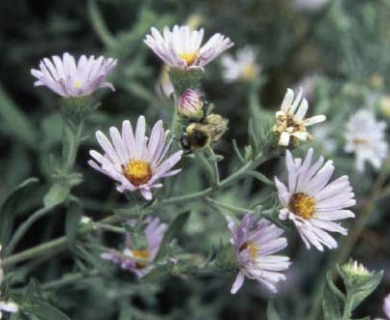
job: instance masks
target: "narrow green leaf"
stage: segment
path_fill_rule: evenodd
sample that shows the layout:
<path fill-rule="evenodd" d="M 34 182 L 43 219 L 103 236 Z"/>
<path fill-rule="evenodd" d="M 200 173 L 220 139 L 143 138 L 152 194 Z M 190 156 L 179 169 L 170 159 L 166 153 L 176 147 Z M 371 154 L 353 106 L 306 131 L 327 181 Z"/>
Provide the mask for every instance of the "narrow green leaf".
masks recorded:
<path fill-rule="evenodd" d="M 55 206 L 59 204 L 63 203 L 68 196 L 70 192 L 70 187 L 69 185 L 64 183 L 58 182 L 59 183 L 54 183 L 51 187 L 49 191 L 45 196 L 43 200 L 45 208 L 46 207 Z"/>
<path fill-rule="evenodd" d="M 234 149 L 235 153 L 242 164 L 246 163 L 245 162 L 245 161 L 238 147 L 237 143 L 235 139 L 234 138 L 232 142 L 233 146 L 233 151 Z"/>
<path fill-rule="evenodd" d="M 22 144 L 27 145 L 30 147 L 35 148 L 37 139 L 37 133 L 34 127 L 27 116 L 19 110 L 18 106 L 11 99 L 0 84 L 0 117 L 3 121 L 3 125 L 7 126 L 7 131 L 19 140 Z"/>
<path fill-rule="evenodd" d="M 274 302 L 273 300 L 270 300 L 267 307 L 267 320 L 281 320 L 281 318 L 278 314 L 275 307 Z"/>
<path fill-rule="evenodd" d="M 327 277 L 327 281 L 324 290 L 322 306 L 323 306 L 323 310 L 324 320 L 329 320 L 342 319 L 341 308 L 342 310 L 342 302 L 339 297 L 334 291 L 334 288 L 336 288 L 333 283 L 331 278 L 331 274 L 332 273 L 328 272 Z"/>
<path fill-rule="evenodd" d="M 266 176 L 259 172 L 255 171 L 249 171 L 248 174 L 251 175 L 260 181 L 267 185 L 274 186 L 274 183 L 266 177 Z"/>
<path fill-rule="evenodd" d="M 167 247 L 172 240 L 179 231 L 182 230 L 190 215 L 190 211 L 179 214 L 174 220 L 173 220 L 165 234 L 160 246 L 160 249 L 157 255 L 155 260 L 157 261 L 164 256 L 167 252 Z"/>
<path fill-rule="evenodd" d="M 68 203 L 68 208 L 66 216 L 65 226 L 65 230 L 68 241 L 71 246 L 73 246 L 75 242 L 79 226 L 83 213 L 82 207 L 80 201 L 76 199 L 73 200 Z"/>
<path fill-rule="evenodd" d="M 94 0 L 89 0 L 88 3 L 88 14 L 95 32 L 105 44 L 109 47 L 113 45 L 115 41 L 114 38 L 110 32 Z"/>
<path fill-rule="evenodd" d="M 29 314 L 36 316 L 38 319 L 43 320 L 72 320 L 60 310 L 52 305 L 44 301 L 36 299 L 33 299 L 30 303 L 24 306 L 23 311 Z"/>
<path fill-rule="evenodd" d="M 249 119 L 248 132 L 250 143 L 256 154 L 259 150 L 259 146 L 260 144 L 259 137 L 259 133 L 257 132 L 255 123 L 253 118 L 252 117 Z"/>
<path fill-rule="evenodd" d="M 23 182 L 13 191 L 9 195 L 4 202 L 0 210 L 0 243 L 5 243 L 9 237 L 12 229 L 12 225 L 17 212 L 20 205 L 24 198 L 28 197 L 28 195 L 36 185 L 40 181 L 36 178 L 29 178 Z"/>

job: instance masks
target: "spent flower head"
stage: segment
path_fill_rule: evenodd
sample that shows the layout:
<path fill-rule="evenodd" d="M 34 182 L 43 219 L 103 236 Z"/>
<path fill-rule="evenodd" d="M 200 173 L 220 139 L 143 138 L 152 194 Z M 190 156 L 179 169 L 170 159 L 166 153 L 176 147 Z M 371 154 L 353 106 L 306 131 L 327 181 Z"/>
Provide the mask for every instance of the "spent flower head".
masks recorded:
<path fill-rule="evenodd" d="M 365 166 L 365 162 L 370 162 L 377 171 L 388 156 L 388 151 L 389 147 L 386 141 L 385 129 L 387 128 L 387 124 L 382 121 L 377 121 L 373 112 L 367 109 L 362 109 L 351 116 L 347 123 L 345 135 L 346 142 L 345 149 L 346 152 L 355 154 L 356 164 L 356 169 L 360 172 L 364 172 Z"/>
<path fill-rule="evenodd" d="M 139 116 L 135 132 L 134 133 L 130 121 L 127 120 L 122 122 L 122 133 L 115 127 L 110 127 L 110 134 L 112 142 L 100 131 L 96 131 L 96 137 L 105 154 L 103 154 L 91 149 L 90 154 L 93 159 L 88 162 L 93 168 L 110 177 L 118 182 L 117 189 L 120 192 L 132 192 L 139 190 L 146 200 L 152 200 L 152 188 L 161 188 L 163 184 L 157 183 L 159 179 L 174 175 L 181 171 L 181 169 L 172 169 L 180 160 L 182 155 L 182 151 L 178 151 L 166 158 L 172 139 L 168 139 L 168 135 L 169 131 L 164 131 L 162 120 L 158 121 L 153 127 L 149 138 L 145 135 L 146 125 L 144 116 Z"/>
<path fill-rule="evenodd" d="M 347 230 L 334 221 L 355 217 L 354 213 L 346 208 L 356 205 L 353 192 L 347 176 L 342 176 L 332 182 L 330 180 L 335 169 L 332 161 L 327 161 L 324 165 L 324 159 L 322 155 L 318 161 L 312 165 L 313 149 L 310 149 L 307 154 L 304 160 L 297 158 L 293 159 L 292 155 L 290 151 L 286 151 L 286 165 L 288 172 L 288 184 L 281 183 L 276 176 L 275 181 L 280 201 L 282 205 L 279 215 L 280 220 L 291 220 L 296 227 L 308 250 L 312 245 L 318 250 L 323 251 L 323 246 L 333 249 L 337 247 L 337 241 L 327 232 L 335 232 L 347 235 Z"/>
<path fill-rule="evenodd" d="M 259 65 L 256 62 L 256 51 L 251 47 L 247 46 L 238 51 L 235 57 L 229 54 L 224 55 L 222 58 L 221 63 L 224 69 L 223 74 L 224 79 L 228 82 L 240 81 L 241 80 L 248 81 L 252 80 L 258 76 L 261 69 Z"/>
<path fill-rule="evenodd" d="M 153 267 L 153 262 L 160 248 L 161 243 L 168 226 L 166 223 L 162 223 L 158 218 L 148 218 L 143 221 L 145 227 L 143 232 L 146 240 L 146 247 L 142 248 L 135 248 L 132 242 L 131 234 L 126 234 L 125 247 L 121 252 L 113 250 L 102 254 L 101 258 L 112 262 L 119 265 L 122 269 L 132 271 L 139 277 L 146 275 Z M 127 222 L 130 226 L 134 224 L 134 221 L 130 220 Z"/>
<path fill-rule="evenodd" d="M 255 280 L 272 291 L 276 293 L 276 284 L 281 280 L 285 280 L 285 276 L 281 273 L 290 267 L 290 259 L 286 256 L 274 254 L 284 249 L 287 245 L 287 239 L 281 236 L 284 231 L 263 218 L 256 223 L 251 214 L 247 213 L 238 226 L 232 219 L 228 218 L 228 226 L 232 234 L 231 242 L 234 247 L 235 258 L 239 267 L 239 271 L 230 292 L 234 294 L 242 287 L 245 277 Z"/>
<path fill-rule="evenodd" d="M 319 115 L 309 118 L 304 118 L 308 110 L 308 103 L 306 99 L 302 97 L 302 90 L 300 89 L 294 100 L 294 92 L 288 88 L 281 106 L 281 110 L 276 112 L 276 123 L 273 128 L 273 131 L 279 135 L 279 140 L 278 144 L 282 146 L 289 146 L 291 142 L 295 146 L 299 145 L 299 140 L 304 141 L 308 139 L 312 139 L 312 136 L 307 132 L 306 127 L 325 121 L 326 117 L 323 115 Z"/>
<path fill-rule="evenodd" d="M 171 30 L 167 27 L 165 27 L 162 33 L 152 26 L 151 30 L 151 34 L 147 35 L 144 41 L 154 52 L 158 56 L 170 67 L 182 69 L 201 69 L 224 51 L 233 46 L 233 44 L 230 39 L 218 33 L 213 35 L 202 47 L 202 43 L 204 34 L 204 29 L 191 31 L 190 27 L 186 26 L 179 26 L 175 25 Z"/>
<path fill-rule="evenodd" d="M 76 63 L 75 58 L 68 53 L 64 53 L 62 59 L 58 56 L 54 56 L 50 59 L 46 58 L 40 61 L 39 70 L 35 69 L 31 69 L 31 74 L 38 80 L 33 84 L 36 86 L 46 86 L 54 92 L 63 97 L 80 97 L 92 95 L 97 89 L 107 87 L 114 91 L 113 85 L 106 81 L 106 77 L 110 74 L 115 67 L 117 63 L 116 59 L 100 57 L 96 58 L 93 56 L 87 57 L 83 54 Z"/>

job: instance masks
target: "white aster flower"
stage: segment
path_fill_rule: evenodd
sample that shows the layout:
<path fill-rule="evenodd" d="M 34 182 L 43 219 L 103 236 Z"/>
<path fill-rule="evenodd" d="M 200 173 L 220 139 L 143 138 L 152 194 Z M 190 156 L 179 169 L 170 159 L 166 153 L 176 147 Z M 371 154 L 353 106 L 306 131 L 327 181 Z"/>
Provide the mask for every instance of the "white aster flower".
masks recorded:
<path fill-rule="evenodd" d="M 283 207 L 280 211 L 279 218 L 283 220 L 289 219 L 294 223 L 308 250 L 312 245 L 319 250 L 323 252 L 323 246 L 333 249 L 337 247 L 337 243 L 333 237 L 328 234 L 328 232 L 336 232 L 346 235 L 348 231 L 335 221 L 355 217 L 354 212 L 344 209 L 356 205 L 353 192 L 349 182 L 348 176 L 342 176 L 332 182 L 329 182 L 334 171 L 334 166 L 332 161 L 327 161 L 324 165 L 324 159 L 322 155 L 318 161 L 312 165 L 313 149 L 310 149 L 307 154 L 304 160 L 297 158 L 293 159 L 291 152 L 286 151 L 286 165 L 288 172 L 288 182 L 287 186 L 275 176 L 275 181 L 280 201 Z"/>
<path fill-rule="evenodd" d="M 295 0 L 295 3 L 296 7 L 299 11 L 308 12 L 313 12 L 318 10 L 322 8 L 325 4 L 329 2 L 331 0 Z"/>
<path fill-rule="evenodd" d="M 62 60 L 59 56 L 54 56 L 50 59 L 46 58 L 40 61 L 39 70 L 31 69 L 31 74 L 38 80 L 33 84 L 36 86 L 46 86 L 59 95 L 63 97 L 81 97 L 90 95 L 100 88 L 107 87 L 114 91 L 113 85 L 105 81 L 107 76 L 110 74 L 117 64 L 117 60 L 110 58 L 107 59 L 101 56 L 98 59 L 91 55 L 88 59 L 85 55 L 81 56 L 77 63 L 72 55 L 64 52 Z"/>
<path fill-rule="evenodd" d="M 345 151 L 349 153 L 355 153 L 356 167 L 359 172 L 363 172 L 364 170 L 366 161 L 371 162 L 375 169 L 379 169 L 383 162 L 387 158 L 388 152 L 388 146 L 385 135 L 386 123 L 382 121 L 380 122 L 376 121 L 374 114 L 370 111 L 366 109 L 362 109 L 351 116 L 346 126 L 346 131 L 345 136 L 346 140 Z"/>
<path fill-rule="evenodd" d="M 256 62 L 256 54 L 255 50 L 251 47 L 247 46 L 237 52 L 236 59 L 231 55 L 226 54 L 222 58 L 221 63 L 224 69 L 223 76 L 226 82 L 232 82 L 236 81 L 243 80 L 249 81 L 257 77 L 261 69 Z"/>
<path fill-rule="evenodd" d="M 18 311 L 18 305 L 12 302 L 5 302 L 1 300 L 1 291 L 0 293 L 0 319 L 2 319 L 2 312 L 8 312 L 13 313 Z M 1 263 L 1 258 L 0 260 L 0 286 L 1 286 L 3 279 L 4 272 L 3 271 Z M 0 252 L 1 254 L 1 249 L 2 247 L 0 244 Z"/>
<path fill-rule="evenodd" d="M 146 200 L 152 199 L 152 194 L 151 189 L 162 187 L 162 184 L 157 183 L 158 179 L 174 175 L 182 170 L 171 170 L 179 161 L 182 155 L 182 151 L 178 151 L 172 155 L 165 159 L 172 141 L 172 139 L 167 141 L 169 131 L 164 132 L 163 123 L 160 119 L 153 127 L 149 140 L 145 134 L 146 125 L 144 116 L 139 116 L 136 129 L 134 134 L 130 121 L 123 121 L 121 134 L 116 127 L 110 127 L 110 134 L 112 142 L 100 131 L 96 131 L 96 138 L 104 151 L 104 155 L 94 150 L 90 150 L 90 154 L 93 159 L 88 162 L 92 167 L 110 177 L 118 182 L 117 189 L 119 192 L 134 191 L 139 190 Z"/>
<path fill-rule="evenodd" d="M 287 269 L 291 264 L 287 256 L 275 255 L 275 253 L 280 251 L 287 246 L 287 238 L 281 237 L 283 230 L 270 223 L 269 221 L 262 219 L 256 223 L 249 212 L 243 218 L 239 226 L 232 219 L 228 218 L 228 226 L 232 234 L 231 242 L 234 247 L 235 258 L 239 266 L 239 272 L 231 289 L 231 293 L 234 294 L 241 288 L 246 277 L 257 281 L 265 286 L 272 291 L 276 292 L 276 284 L 281 280 L 285 280 L 285 276 L 281 272 Z"/>
<path fill-rule="evenodd" d="M 234 45 L 230 40 L 230 39 L 218 33 L 213 35 L 203 46 L 201 46 L 205 29 L 196 30 L 192 31 L 188 26 L 179 26 L 175 25 L 171 31 L 168 27 L 165 27 L 162 34 L 154 27 L 151 28 L 151 35 L 147 35 L 144 41 L 154 52 L 158 56 L 170 67 L 184 69 L 201 69 L 223 52 Z"/>
<path fill-rule="evenodd" d="M 305 141 L 308 139 L 312 139 L 312 136 L 307 132 L 306 127 L 325 121 L 326 119 L 325 115 L 320 115 L 305 119 L 305 116 L 308 110 L 308 103 L 306 99 L 302 97 L 302 90 L 300 89 L 294 100 L 294 92 L 288 88 L 281 106 L 281 110 L 276 112 L 276 123 L 272 130 L 280 136 L 278 144 L 282 146 L 288 146 L 291 139 L 294 146 L 298 145 L 298 140 Z"/>

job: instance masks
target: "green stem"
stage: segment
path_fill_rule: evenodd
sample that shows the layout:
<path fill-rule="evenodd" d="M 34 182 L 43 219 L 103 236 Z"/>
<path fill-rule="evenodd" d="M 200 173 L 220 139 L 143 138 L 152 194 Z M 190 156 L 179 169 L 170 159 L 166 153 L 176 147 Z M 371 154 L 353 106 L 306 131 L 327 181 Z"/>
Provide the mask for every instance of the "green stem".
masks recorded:
<path fill-rule="evenodd" d="M 8 255 L 12 253 L 19 242 L 23 237 L 30 227 L 38 220 L 42 217 L 49 213 L 54 207 L 52 206 L 50 207 L 46 207 L 42 208 L 35 212 L 31 215 L 29 217 L 25 222 L 21 224 L 14 234 L 6 249 L 6 254 Z"/>
<path fill-rule="evenodd" d="M 236 180 L 242 177 L 247 171 L 251 170 L 255 167 L 261 163 L 250 161 L 245 165 L 233 174 L 220 182 L 218 189 L 213 188 L 215 187 L 210 187 L 198 192 L 181 196 L 169 198 L 159 202 L 159 205 L 170 205 L 183 202 L 193 201 L 210 195 L 218 190 L 228 186 Z"/>
<path fill-rule="evenodd" d="M 20 262 L 39 256 L 44 255 L 44 259 L 48 259 L 55 253 L 64 249 L 68 246 L 68 240 L 66 236 L 64 236 L 48 242 L 47 242 L 29 249 L 17 254 L 15 254 L 5 259 L 3 262 L 4 267 L 8 267 Z M 86 226 L 82 227 L 78 232 L 78 237 L 88 233 L 99 229 L 99 224 L 107 224 L 117 222 L 119 218 L 116 216 L 112 216 L 105 218 L 96 223 L 91 223 Z"/>
<path fill-rule="evenodd" d="M 80 272 L 69 275 L 65 275 L 63 278 L 56 280 L 51 281 L 47 283 L 43 284 L 41 288 L 44 290 L 48 290 L 55 289 L 71 284 L 75 282 L 80 282 L 78 281 L 84 280 L 88 277 L 92 277 L 97 276 L 100 272 L 96 270 L 94 270 L 88 273 L 82 272 Z"/>
<path fill-rule="evenodd" d="M 209 157 L 208 161 L 211 162 L 213 171 L 213 180 L 215 187 L 219 187 L 218 186 L 220 182 L 219 170 L 217 161 L 210 159 L 216 156 L 214 151 L 212 147 L 209 145 L 207 148 L 207 152 L 209 156 Z"/>
<path fill-rule="evenodd" d="M 343 316 L 342 320 L 350 320 L 351 318 L 353 302 L 353 297 L 351 297 L 348 293 L 347 298 L 347 300 L 345 305 L 344 308 Z"/>
<path fill-rule="evenodd" d="M 69 145 L 69 149 L 66 156 L 64 153 L 63 157 L 67 159 L 66 161 L 65 168 L 65 172 L 70 173 L 75 163 L 78 149 L 81 141 L 81 139 L 83 128 L 84 120 L 82 120 L 78 126 L 77 129 L 76 134 L 72 137 L 74 137 L 74 141 Z M 65 145 L 65 140 L 64 143 Z"/>
<path fill-rule="evenodd" d="M 207 196 L 206 201 L 207 201 L 213 204 L 218 207 L 235 212 L 242 213 L 248 213 L 254 211 L 249 209 L 237 207 L 220 202 L 211 198 L 208 198 Z"/>

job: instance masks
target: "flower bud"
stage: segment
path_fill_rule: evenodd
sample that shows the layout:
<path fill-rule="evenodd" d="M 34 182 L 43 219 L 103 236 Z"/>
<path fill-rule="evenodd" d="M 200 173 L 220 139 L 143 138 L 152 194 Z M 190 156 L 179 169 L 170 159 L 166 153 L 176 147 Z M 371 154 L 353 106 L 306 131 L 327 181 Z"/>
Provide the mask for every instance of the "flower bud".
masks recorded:
<path fill-rule="evenodd" d="M 187 89 L 178 99 L 177 104 L 178 112 L 182 117 L 194 119 L 201 119 L 204 115 L 204 102 L 199 90 Z"/>

